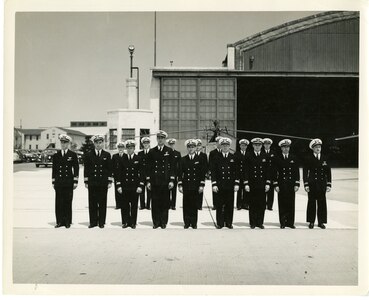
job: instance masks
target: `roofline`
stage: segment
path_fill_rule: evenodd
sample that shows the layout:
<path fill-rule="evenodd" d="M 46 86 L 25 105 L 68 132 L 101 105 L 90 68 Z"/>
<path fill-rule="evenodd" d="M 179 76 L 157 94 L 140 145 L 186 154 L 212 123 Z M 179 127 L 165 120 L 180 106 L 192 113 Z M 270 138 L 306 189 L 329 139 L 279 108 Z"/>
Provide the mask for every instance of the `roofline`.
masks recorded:
<path fill-rule="evenodd" d="M 205 70 L 201 69 L 185 69 L 155 68 L 152 75 L 154 77 L 220 77 L 230 77 L 234 78 L 243 77 L 349 77 L 358 78 L 360 73 L 352 72 L 291 72 L 269 71 L 268 72 L 262 71 L 258 72 L 258 71 L 231 70 L 224 68 L 222 70 L 218 69 L 209 69 Z"/>
<path fill-rule="evenodd" d="M 341 21 L 349 19 L 359 18 L 359 12 L 355 11 L 328 11 L 289 22 L 276 26 L 266 30 L 245 38 L 234 43 L 228 44 L 227 47 L 234 47 L 242 51 L 246 51 L 261 45 L 291 34 L 302 31 L 319 26 L 327 24 Z"/>

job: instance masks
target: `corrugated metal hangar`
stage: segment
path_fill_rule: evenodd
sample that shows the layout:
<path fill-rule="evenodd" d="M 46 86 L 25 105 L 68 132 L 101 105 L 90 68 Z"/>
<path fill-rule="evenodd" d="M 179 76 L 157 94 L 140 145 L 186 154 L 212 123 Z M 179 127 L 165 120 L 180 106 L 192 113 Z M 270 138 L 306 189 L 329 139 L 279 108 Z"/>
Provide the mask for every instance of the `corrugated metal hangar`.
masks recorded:
<path fill-rule="evenodd" d="M 212 120 L 218 120 L 221 127 L 227 127 L 229 133 L 238 139 L 255 137 L 261 134 L 247 133 L 241 131 L 254 131 L 311 138 L 320 137 L 324 143 L 324 150 L 330 154 L 333 166 L 357 166 L 358 158 L 358 138 L 335 140 L 336 138 L 358 134 L 359 86 L 359 12 L 326 12 L 287 23 L 227 45 L 228 52 L 222 68 L 153 68 L 153 80 L 160 81 L 159 104 L 160 127 L 181 141 L 194 136 L 209 138 L 208 134 L 201 130 L 210 125 Z M 295 138 L 292 150 L 302 156 L 308 149 L 309 141 Z M 284 137 L 268 135 L 276 142 Z"/>

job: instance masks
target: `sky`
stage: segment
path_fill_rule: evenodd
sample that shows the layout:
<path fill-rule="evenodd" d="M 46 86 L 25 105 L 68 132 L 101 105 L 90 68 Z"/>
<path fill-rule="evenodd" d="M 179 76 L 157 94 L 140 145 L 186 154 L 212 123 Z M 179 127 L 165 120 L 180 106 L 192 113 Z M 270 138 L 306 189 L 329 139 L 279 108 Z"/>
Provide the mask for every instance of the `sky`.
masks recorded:
<path fill-rule="evenodd" d="M 150 109 L 150 100 L 151 69 L 154 65 L 154 12 L 16 12 L 15 27 L 15 74 L 14 125 L 18 128 L 21 122 L 23 128 L 34 128 L 54 126 L 69 126 L 70 121 L 107 121 L 107 110 L 122 108 L 126 100 L 126 80 L 129 76 L 129 56 L 128 47 L 131 43 L 135 48 L 133 65 L 140 68 L 140 109 Z M 157 67 L 169 67 L 172 60 L 174 67 L 221 67 L 227 52 L 227 45 L 259 32 L 287 22 L 318 13 L 319 12 L 157 12 Z"/>

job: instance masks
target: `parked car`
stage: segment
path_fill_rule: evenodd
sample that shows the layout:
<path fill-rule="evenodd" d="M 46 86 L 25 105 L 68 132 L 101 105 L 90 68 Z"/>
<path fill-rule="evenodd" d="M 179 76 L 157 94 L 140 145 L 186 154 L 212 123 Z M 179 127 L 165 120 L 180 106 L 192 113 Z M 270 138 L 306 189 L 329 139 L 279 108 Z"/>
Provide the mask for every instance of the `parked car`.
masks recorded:
<path fill-rule="evenodd" d="M 22 160 L 19 154 L 15 149 L 13 152 L 13 163 L 21 163 L 22 161 Z"/>
<path fill-rule="evenodd" d="M 77 154 L 79 164 L 83 164 L 83 154 L 85 154 L 81 151 L 77 150 L 73 151 Z"/>
<path fill-rule="evenodd" d="M 38 161 L 35 163 L 37 168 L 41 165 L 46 166 L 44 167 L 52 166 L 52 158 L 55 153 L 60 149 L 57 149 L 50 148 L 44 150 L 41 155 L 41 161 Z"/>

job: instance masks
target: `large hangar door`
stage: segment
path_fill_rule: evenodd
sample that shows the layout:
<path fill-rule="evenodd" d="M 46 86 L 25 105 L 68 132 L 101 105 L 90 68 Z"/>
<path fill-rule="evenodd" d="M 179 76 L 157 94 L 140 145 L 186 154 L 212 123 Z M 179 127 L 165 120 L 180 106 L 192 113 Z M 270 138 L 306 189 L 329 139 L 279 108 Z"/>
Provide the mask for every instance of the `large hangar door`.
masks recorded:
<path fill-rule="evenodd" d="M 307 137 L 321 137 L 325 143 L 324 150 L 330 154 L 333 164 L 340 166 L 357 166 L 358 158 L 358 139 L 351 139 L 338 142 L 333 139 L 358 133 L 359 82 L 358 78 L 348 77 L 246 77 L 238 79 L 237 102 L 237 130 L 248 130 Z M 293 140 L 295 153 L 303 156 L 308 150 L 308 141 L 298 140 Z M 256 135 L 238 133 L 238 138 L 244 137 L 251 138 Z M 275 145 L 283 137 L 274 137 Z"/>

